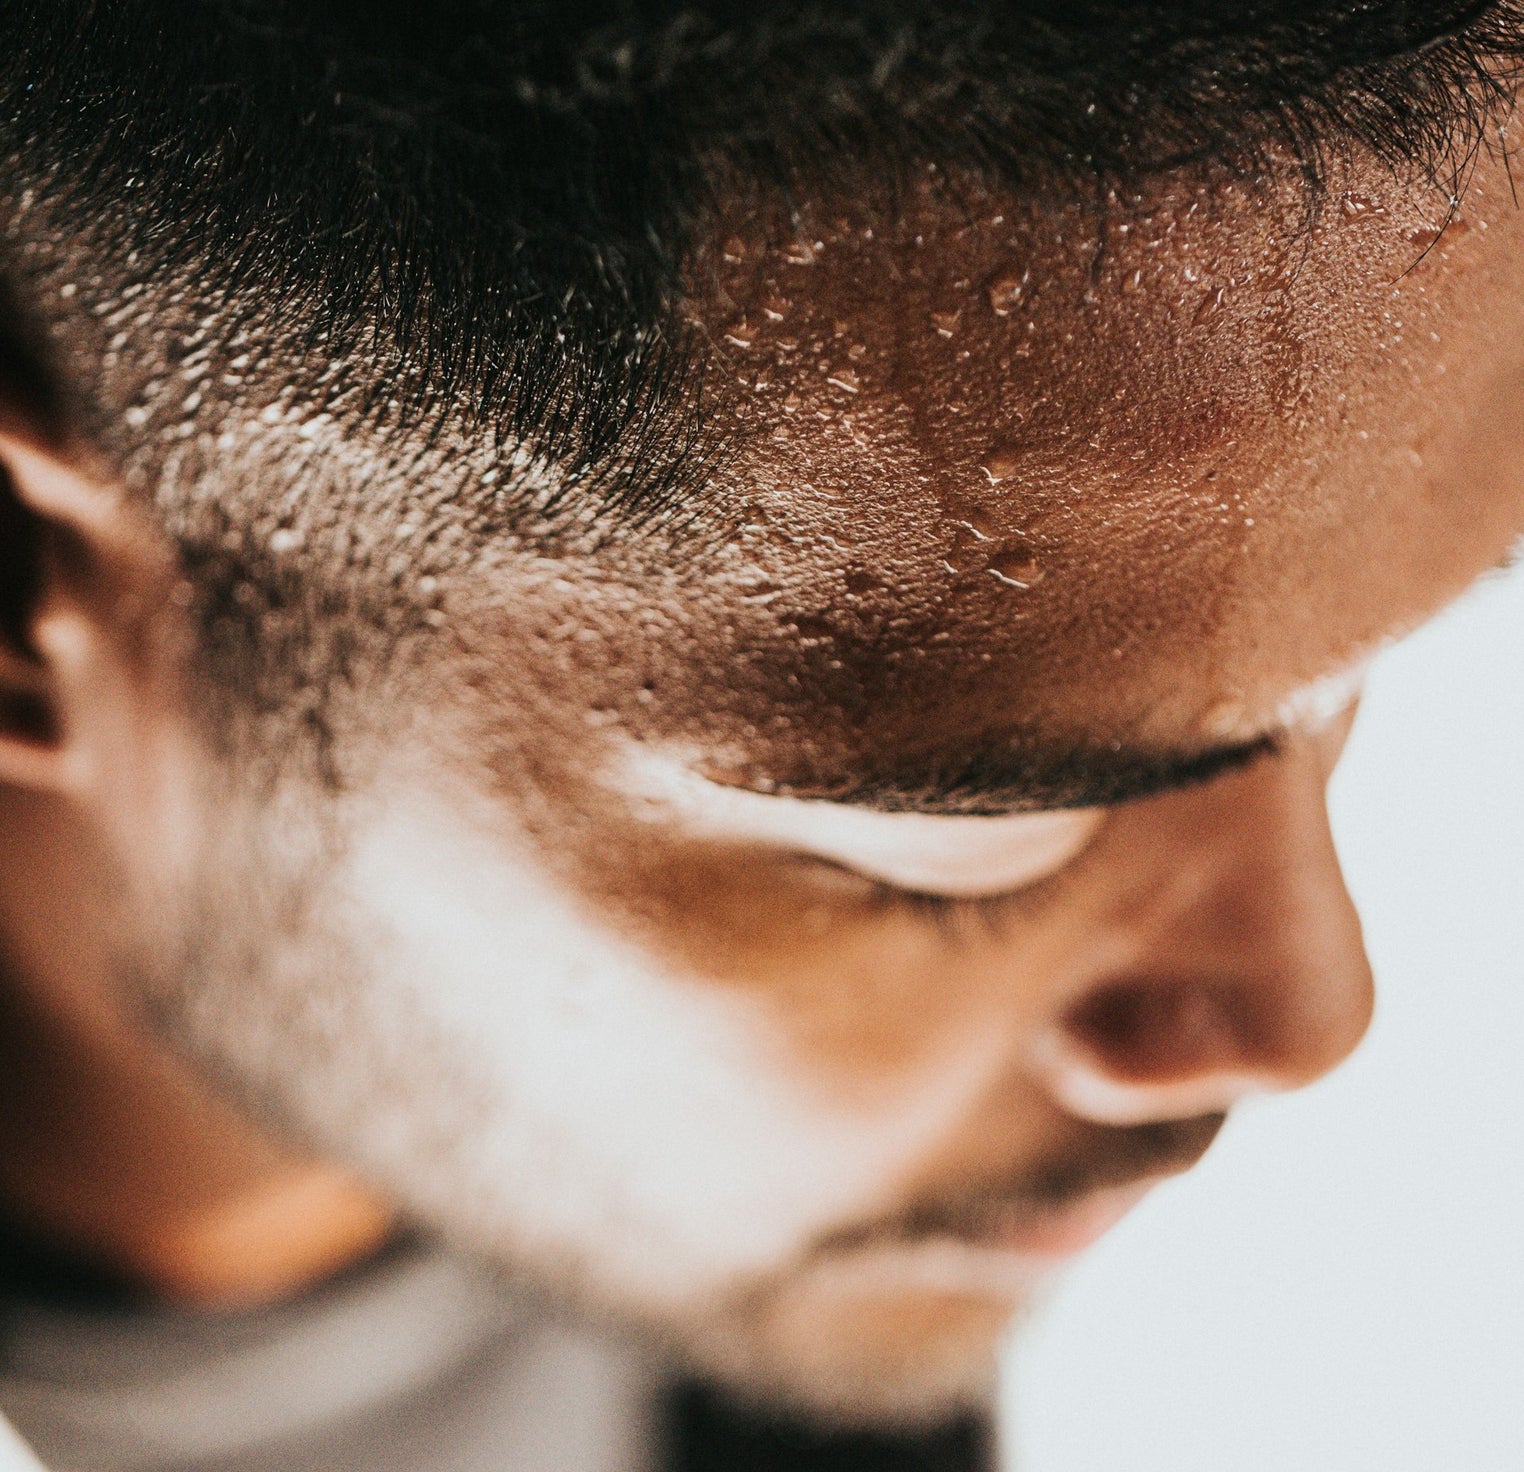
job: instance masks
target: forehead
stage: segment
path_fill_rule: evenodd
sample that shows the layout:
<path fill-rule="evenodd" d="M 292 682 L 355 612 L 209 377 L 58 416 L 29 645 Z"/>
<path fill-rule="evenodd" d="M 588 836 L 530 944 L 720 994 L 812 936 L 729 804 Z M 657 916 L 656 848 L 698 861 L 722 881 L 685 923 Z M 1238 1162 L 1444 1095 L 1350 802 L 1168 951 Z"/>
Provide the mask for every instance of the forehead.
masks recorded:
<path fill-rule="evenodd" d="M 1495 412 L 1519 371 L 1508 323 L 1521 296 L 1500 180 L 1478 178 L 1459 221 L 1435 244 L 1443 204 L 1383 172 L 1350 170 L 1309 219 L 1300 190 L 1233 184 L 1162 187 L 1153 198 L 1041 211 L 970 184 L 932 177 L 887 208 L 839 202 L 793 212 L 738 211 L 696 256 L 688 312 L 710 349 L 711 430 L 735 447 L 717 473 L 743 524 L 732 539 L 698 557 L 599 575 L 623 592 L 583 608 L 581 680 L 640 731 L 690 741 L 725 780 L 820 788 L 994 745 L 1188 747 L 1255 735 L 1308 683 L 1339 674 L 1454 593 L 1499 555 L 1522 520 L 1510 428 Z M 555 574 L 571 603 L 582 584 Z"/>

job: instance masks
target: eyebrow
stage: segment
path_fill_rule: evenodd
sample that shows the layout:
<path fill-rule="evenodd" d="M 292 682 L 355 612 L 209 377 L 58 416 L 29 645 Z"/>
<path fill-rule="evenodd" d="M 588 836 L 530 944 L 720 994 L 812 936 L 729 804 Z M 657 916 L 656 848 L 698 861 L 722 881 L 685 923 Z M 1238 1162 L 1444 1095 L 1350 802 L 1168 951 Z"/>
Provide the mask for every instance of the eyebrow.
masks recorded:
<path fill-rule="evenodd" d="M 1280 750 L 1284 737 L 1278 729 L 1241 741 L 1187 749 L 1166 749 L 1119 744 L 984 746 L 952 758 L 944 756 L 890 764 L 875 771 L 826 780 L 779 783 L 768 788 L 774 795 L 844 804 L 881 812 L 952 816 L 985 816 L 1111 806 L 1205 783 L 1218 776 L 1241 769 Z"/>

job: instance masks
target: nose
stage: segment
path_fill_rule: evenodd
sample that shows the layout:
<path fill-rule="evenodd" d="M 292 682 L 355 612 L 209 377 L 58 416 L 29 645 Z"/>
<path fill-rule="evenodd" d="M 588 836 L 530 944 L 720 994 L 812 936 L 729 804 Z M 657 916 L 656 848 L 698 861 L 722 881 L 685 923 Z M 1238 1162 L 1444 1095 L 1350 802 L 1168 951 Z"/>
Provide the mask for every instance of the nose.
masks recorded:
<path fill-rule="evenodd" d="M 1327 818 L 1325 785 L 1343 735 L 1342 731 L 1290 738 L 1281 751 L 1197 789 L 1165 795 L 1119 811 L 1112 820 L 1105 886 L 1079 976 L 1061 990 L 1052 1024 L 1039 1038 L 1037 1065 L 1047 1089 L 1065 1110 L 1099 1124 L 1130 1125 L 1220 1112 L 1250 1093 L 1289 1089 L 1311 1082 L 1343 1060 L 1363 1037 L 1373 1010 L 1373 984 L 1357 914 L 1344 884 Z"/>

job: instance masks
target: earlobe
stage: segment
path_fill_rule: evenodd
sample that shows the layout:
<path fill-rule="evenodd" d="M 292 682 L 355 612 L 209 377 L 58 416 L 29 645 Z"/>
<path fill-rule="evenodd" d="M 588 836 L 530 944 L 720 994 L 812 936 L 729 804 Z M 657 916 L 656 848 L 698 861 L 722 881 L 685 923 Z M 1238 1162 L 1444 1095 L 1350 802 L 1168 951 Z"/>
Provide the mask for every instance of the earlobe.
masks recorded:
<path fill-rule="evenodd" d="M 54 787 L 58 779 L 58 722 L 45 661 L 35 647 L 34 628 L 42 581 L 42 520 L 22 497 L 8 439 L 0 434 L 0 784 Z"/>
<path fill-rule="evenodd" d="M 55 788 L 67 785 L 67 774 L 55 707 L 45 668 L 5 647 L 0 647 L 0 785 Z"/>
<path fill-rule="evenodd" d="M 115 498 L 72 469 L 61 457 L 0 431 L 0 784 L 58 791 L 75 786 L 77 761 L 71 750 L 59 668 L 77 638 L 79 618 L 58 608 L 59 549 L 106 535 Z"/>

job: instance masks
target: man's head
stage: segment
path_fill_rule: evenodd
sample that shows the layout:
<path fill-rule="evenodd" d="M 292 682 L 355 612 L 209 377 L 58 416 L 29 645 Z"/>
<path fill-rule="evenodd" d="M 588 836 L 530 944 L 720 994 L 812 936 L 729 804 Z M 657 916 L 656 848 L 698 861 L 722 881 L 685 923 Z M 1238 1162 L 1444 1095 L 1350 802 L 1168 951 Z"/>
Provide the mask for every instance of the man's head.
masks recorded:
<path fill-rule="evenodd" d="M 913 1414 L 980 1391 L 1000 1332 L 1058 1257 L 1084 1244 L 1158 1178 L 1191 1165 L 1244 1093 L 1307 1083 L 1348 1053 L 1367 1023 L 1370 982 L 1322 808 L 1364 662 L 1502 558 L 1524 524 L 1524 272 L 1503 127 L 1523 24 L 1508 6 L 916 5 L 838 7 L 180 5 L 11 7 L 0 36 L 6 499 L 0 754 L 10 843 L 71 857 L 8 946 L 43 953 L 66 931 L 205 1073 L 291 1136 L 355 1166 L 421 1218 L 560 1294 L 658 1326 L 720 1373 L 835 1414 Z"/>

